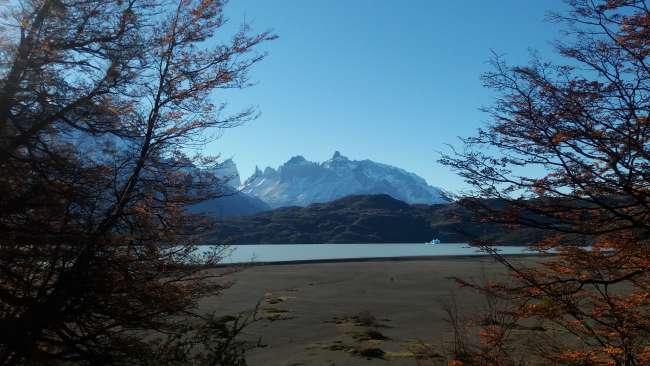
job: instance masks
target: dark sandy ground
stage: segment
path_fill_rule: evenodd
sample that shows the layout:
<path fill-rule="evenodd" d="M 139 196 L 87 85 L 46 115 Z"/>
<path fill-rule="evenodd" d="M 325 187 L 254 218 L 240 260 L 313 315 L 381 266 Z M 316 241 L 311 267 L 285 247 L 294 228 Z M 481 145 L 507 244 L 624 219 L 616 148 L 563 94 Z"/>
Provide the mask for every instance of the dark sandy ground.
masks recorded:
<path fill-rule="evenodd" d="M 253 339 L 260 337 L 265 347 L 250 351 L 246 360 L 253 366 L 346 365 L 418 365 L 415 356 L 423 352 L 444 353 L 452 334 L 442 305 L 454 291 L 461 310 L 472 313 L 483 305 L 482 296 L 467 290 L 459 290 L 457 283 L 447 278 L 455 276 L 481 281 L 487 278 L 493 279 L 503 273 L 503 267 L 489 258 L 439 258 L 427 260 L 295 264 L 258 266 L 245 269 L 231 276 L 235 284 L 218 297 L 206 298 L 201 304 L 201 311 L 229 314 L 252 308 L 259 302 L 259 320 L 247 328 L 246 337 Z M 364 347 L 376 347 L 386 352 L 382 358 L 364 358 L 353 351 Z M 516 258 L 512 261 L 532 263 L 531 258 Z M 447 364 L 442 360 L 419 364 L 426 365 Z M 371 329 L 380 333 L 367 333 Z M 387 339 L 366 339 L 383 337 Z"/>

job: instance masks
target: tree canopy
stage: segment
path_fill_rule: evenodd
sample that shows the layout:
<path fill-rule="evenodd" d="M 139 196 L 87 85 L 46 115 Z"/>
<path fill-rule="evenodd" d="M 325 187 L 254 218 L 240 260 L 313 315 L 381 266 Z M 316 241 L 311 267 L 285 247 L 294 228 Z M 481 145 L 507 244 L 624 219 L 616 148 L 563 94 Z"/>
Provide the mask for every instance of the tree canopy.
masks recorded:
<path fill-rule="evenodd" d="M 188 210 L 189 205 L 220 195 L 223 181 L 205 169 L 219 163 L 216 158 L 200 155 L 200 147 L 210 139 L 210 129 L 233 127 L 256 116 L 254 108 L 228 114 L 218 90 L 247 87 L 249 69 L 265 57 L 257 49 L 260 44 L 275 38 L 270 32 L 255 33 L 245 25 L 231 36 L 222 33 L 224 1 L 92 0 L 22 0 L 4 5 L 0 35 L 0 265 L 0 365 L 41 363 L 116 364 L 162 364 L 160 350 L 174 355 L 166 363 L 198 361 L 219 364 L 223 349 L 211 355 L 186 349 L 199 335 L 176 338 L 171 344 L 162 341 L 186 328 L 178 317 L 201 317 L 192 312 L 196 299 L 221 288 L 195 266 L 218 261 L 219 247 L 207 255 L 196 255 L 197 238 L 211 226 L 211 221 Z M 226 334 L 225 330 L 207 337 Z M 213 327 L 223 323 L 211 321 Z"/>
<path fill-rule="evenodd" d="M 561 57 L 560 64 L 547 61 L 537 54 L 526 66 L 510 66 L 500 57 L 494 57 L 491 70 L 482 77 L 485 85 L 498 93 L 496 102 L 486 109 L 492 122 L 473 137 L 464 139 L 464 149 L 442 158 L 442 162 L 457 170 L 473 188 L 473 197 L 462 201 L 484 220 L 513 225 L 542 228 L 553 234 L 534 248 L 542 252 L 556 251 L 557 255 L 529 268 L 514 264 L 487 247 L 511 272 L 513 283 L 490 283 L 476 288 L 505 300 L 509 306 L 500 312 L 508 322 L 486 322 L 482 328 L 483 344 L 457 360 L 458 364 L 510 365 L 537 363 L 518 360 L 509 344 L 514 342 L 526 322 L 541 321 L 549 332 L 535 332 L 535 346 L 527 355 L 536 355 L 539 364 L 568 365 L 641 365 L 650 363 L 650 143 L 650 12 L 645 1 L 630 0 L 610 1 L 570 0 L 570 12 L 550 15 L 548 20 L 564 25 L 565 37 L 554 46 Z M 498 199 L 504 204 L 499 210 L 483 205 L 482 198 Z"/>

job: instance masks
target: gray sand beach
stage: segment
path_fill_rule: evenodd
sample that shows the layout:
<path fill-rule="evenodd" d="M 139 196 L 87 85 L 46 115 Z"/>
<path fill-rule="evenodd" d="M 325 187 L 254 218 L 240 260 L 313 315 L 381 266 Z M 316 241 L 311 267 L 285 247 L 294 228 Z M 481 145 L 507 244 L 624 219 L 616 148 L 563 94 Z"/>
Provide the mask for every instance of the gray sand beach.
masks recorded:
<path fill-rule="evenodd" d="M 452 290 L 462 311 L 474 312 L 482 306 L 482 297 L 472 291 L 460 289 L 450 277 L 459 277 L 481 281 L 487 278 L 495 279 L 504 273 L 503 266 L 488 257 L 439 257 L 424 260 L 318 263 L 253 266 L 236 273 L 229 277 L 235 283 L 220 296 L 205 299 L 201 304 L 201 311 L 231 314 L 246 309 L 252 309 L 259 302 L 258 320 L 246 329 L 246 338 L 259 339 L 265 347 L 251 350 L 247 358 L 252 366 L 345 365 L 417 365 L 414 357 L 423 350 L 443 353 L 452 333 L 442 304 L 450 299 Z M 364 347 L 379 348 L 386 353 L 379 359 L 361 357 L 353 351 Z M 517 257 L 510 260 L 531 264 L 534 260 L 529 257 Z"/>

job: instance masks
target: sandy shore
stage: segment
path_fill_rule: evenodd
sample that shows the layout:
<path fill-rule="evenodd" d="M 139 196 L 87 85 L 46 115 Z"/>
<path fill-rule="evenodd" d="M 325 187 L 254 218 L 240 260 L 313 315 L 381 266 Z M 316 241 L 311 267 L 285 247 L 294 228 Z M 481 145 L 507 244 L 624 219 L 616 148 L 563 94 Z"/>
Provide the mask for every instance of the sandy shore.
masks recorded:
<path fill-rule="evenodd" d="M 486 257 L 439 257 L 426 260 L 313 263 L 258 266 L 246 269 L 233 275 L 234 285 L 218 297 L 204 299 L 201 310 L 226 314 L 254 308 L 256 303 L 260 303 L 259 315 L 262 319 L 247 328 L 247 337 L 261 338 L 266 347 L 251 351 L 247 358 L 252 366 L 345 365 L 389 364 L 394 365 L 416 365 L 412 352 L 421 342 L 442 353 L 451 333 L 442 304 L 450 298 L 451 291 L 455 291 L 460 307 L 467 311 L 475 311 L 482 303 L 480 295 L 460 289 L 449 277 L 457 276 L 480 281 L 485 278 L 495 278 L 503 274 L 503 266 Z M 365 346 L 379 347 L 387 354 L 381 359 L 367 359 L 354 354 L 353 350 Z M 364 340 L 366 330 L 378 330 L 387 340 Z M 513 261 L 532 263 L 530 257 L 516 257 Z M 372 325 L 362 324 L 373 317 L 377 320 Z"/>

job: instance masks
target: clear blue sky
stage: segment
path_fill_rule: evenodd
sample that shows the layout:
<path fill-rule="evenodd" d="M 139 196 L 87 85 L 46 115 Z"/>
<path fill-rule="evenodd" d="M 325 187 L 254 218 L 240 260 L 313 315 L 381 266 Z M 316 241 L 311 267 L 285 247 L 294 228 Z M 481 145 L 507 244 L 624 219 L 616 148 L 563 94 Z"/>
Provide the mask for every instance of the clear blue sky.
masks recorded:
<path fill-rule="evenodd" d="M 255 30 L 273 29 L 280 38 L 263 47 L 270 55 L 251 72 L 255 86 L 241 91 L 227 91 L 217 96 L 229 102 L 232 109 L 247 105 L 257 106 L 262 113 L 260 118 L 241 127 L 224 131 L 221 138 L 208 146 L 207 152 L 234 158 L 243 178 L 249 177 L 256 165 L 276 167 L 297 154 L 315 161 L 327 160 L 336 149 L 352 159 L 369 159 L 401 167 L 425 178 L 430 184 L 454 191 L 463 187 L 462 180 L 436 162 L 439 150 L 446 150 L 445 144 L 458 144 L 457 137 L 470 135 L 489 118 L 478 109 L 490 104 L 494 95 L 481 85 L 480 74 L 487 70 L 491 50 L 504 55 L 510 63 L 526 63 L 531 49 L 539 50 L 543 56 L 552 57 L 551 41 L 560 37 L 558 26 L 544 21 L 546 11 L 562 9 L 565 5 L 559 0 L 440 1 L 337 0 L 327 1 L 305 0 L 232 0 L 225 10 L 232 26 L 247 20 Z"/>

